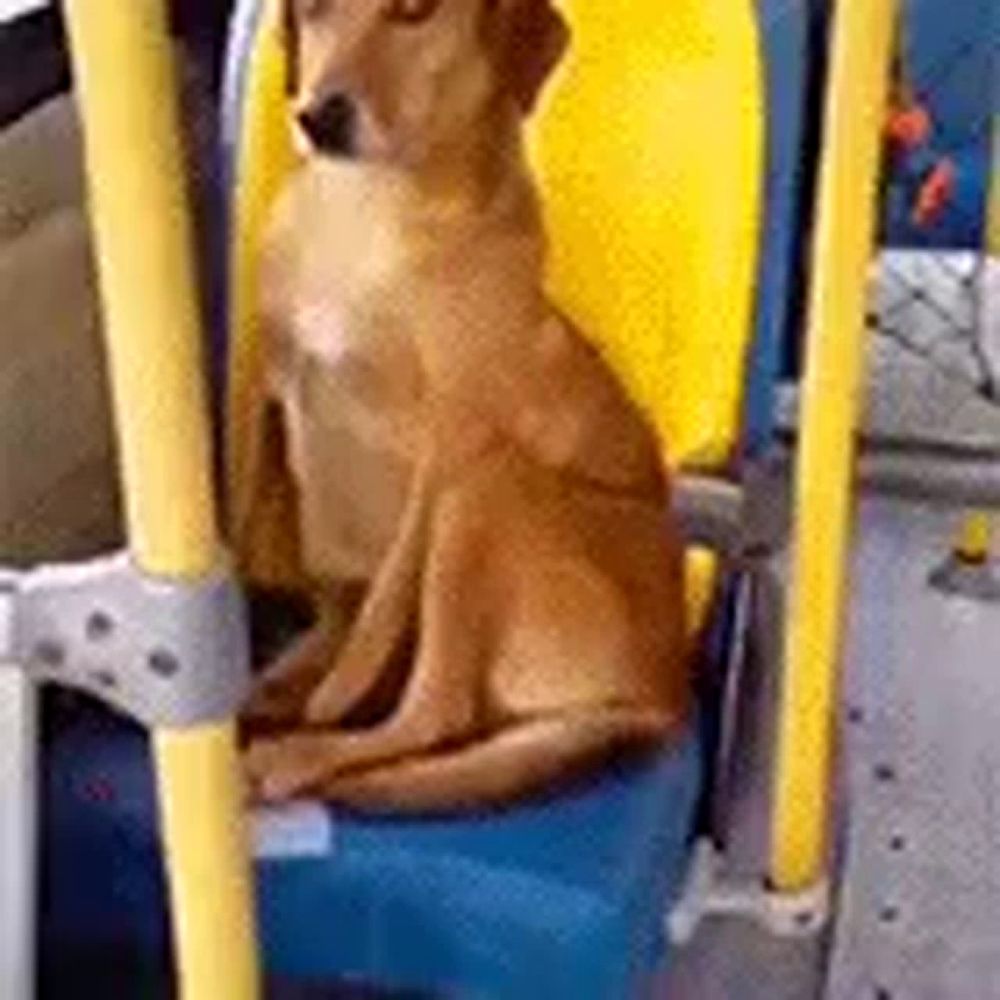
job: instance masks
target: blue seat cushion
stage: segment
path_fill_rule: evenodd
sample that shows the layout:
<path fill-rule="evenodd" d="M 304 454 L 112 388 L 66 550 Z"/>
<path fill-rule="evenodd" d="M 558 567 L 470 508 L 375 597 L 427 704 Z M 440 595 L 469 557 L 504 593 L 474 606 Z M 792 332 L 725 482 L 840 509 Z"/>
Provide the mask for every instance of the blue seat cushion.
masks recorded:
<path fill-rule="evenodd" d="M 604 999 L 633 996 L 664 960 L 663 917 L 681 882 L 701 781 L 699 739 L 690 734 L 652 759 L 620 764 L 553 797 L 488 815 L 434 820 L 371 819 L 327 809 L 329 849 L 257 858 L 261 935 L 269 971 L 304 981 L 353 980 L 447 996 L 503 998 L 565 997 Z M 166 968 L 168 951 L 163 878 L 157 847 L 155 799 L 145 737 L 132 726 L 98 712 L 83 714 L 59 730 L 46 755 L 42 948 L 54 960 L 89 948 L 127 950 Z"/>

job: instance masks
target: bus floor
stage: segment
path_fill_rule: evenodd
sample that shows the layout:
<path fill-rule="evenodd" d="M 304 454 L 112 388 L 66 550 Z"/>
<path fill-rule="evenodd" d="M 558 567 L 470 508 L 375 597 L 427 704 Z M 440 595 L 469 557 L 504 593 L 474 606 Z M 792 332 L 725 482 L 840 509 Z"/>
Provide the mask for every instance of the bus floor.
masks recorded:
<path fill-rule="evenodd" d="M 1000 602 L 946 593 L 930 585 L 929 575 L 945 561 L 961 512 L 888 496 L 867 496 L 860 504 L 852 563 L 851 602 L 846 631 L 838 775 L 843 801 L 839 814 L 842 841 L 836 910 L 827 940 L 781 941 L 740 920 L 709 921 L 678 957 L 660 995 L 671 1000 L 989 1000 L 1000 999 L 1000 761 Z"/>

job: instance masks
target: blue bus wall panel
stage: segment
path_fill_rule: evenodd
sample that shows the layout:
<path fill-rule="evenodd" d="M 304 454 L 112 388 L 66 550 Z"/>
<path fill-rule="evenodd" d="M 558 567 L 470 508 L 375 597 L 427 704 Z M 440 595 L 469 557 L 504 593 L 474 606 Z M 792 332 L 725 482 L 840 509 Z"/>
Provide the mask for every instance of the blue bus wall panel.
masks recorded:
<path fill-rule="evenodd" d="M 806 189 L 808 162 L 802 157 L 809 75 L 810 33 L 813 0 L 757 0 L 766 70 L 767 118 L 766 172 L 756 302 L 756 327 L 749 366 L 744 411 L 744 451 L 752 455 L 769 445 L 773 432 L 774 388 L 779 375 L 791 327 L 796 275 L 797 231 L 803 212 L 803 195 Z"/>
<path fill-rule="evenodd" d="M 982 247 L 991 169 L 992 122 L 1000 109 L 1000 4 L 992 0 L 908 0 L 904 9 L 903 54 L 909 79 L 932 115 L 934 130 L 925 157 L 946 156 L 953 160 L 957 170 L 955 195 L 938 220 L 923 229 L 913 225 L 909 218 L 916 179 L 912 174 L 921 172 L 920 156 L 909 171 L 889 172 L 883 227 L 883 242 L 889 246 L 946 249 L 978 249 Z"/>

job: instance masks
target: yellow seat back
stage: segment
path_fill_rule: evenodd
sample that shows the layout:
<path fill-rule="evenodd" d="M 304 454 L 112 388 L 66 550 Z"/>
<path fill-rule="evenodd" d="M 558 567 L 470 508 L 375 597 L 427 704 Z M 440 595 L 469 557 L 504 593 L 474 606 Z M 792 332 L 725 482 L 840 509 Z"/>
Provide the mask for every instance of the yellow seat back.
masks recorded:
<path fill-rule="evenodd" d="M 550 291 L 586 333 L 598 341 L 638 400 L 652 412 L 676 464 L 713 467 L 725 460 L 737 433 L 746 354 L 751 332 L 763 151 L 761 73 L 752 0 L 563 0 L 574 42 L 531 126 L 531 157 L 542 191 L 552 249 Z"/>

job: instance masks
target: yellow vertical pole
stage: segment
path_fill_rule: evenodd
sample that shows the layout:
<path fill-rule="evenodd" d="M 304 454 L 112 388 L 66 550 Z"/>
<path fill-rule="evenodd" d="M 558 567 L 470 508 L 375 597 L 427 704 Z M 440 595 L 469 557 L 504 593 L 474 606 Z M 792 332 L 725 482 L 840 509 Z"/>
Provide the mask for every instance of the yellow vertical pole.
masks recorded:
<path fill-rule="evenodd" d="M 865 348 L 864 323 L 869 268 L 875 231 L 877 184 L 897 0 L 837 0 L 835 10 L 808 320 L 808 352 L 802 399 L 800 447 L 796 471 L 795 530 L 774 788 L 771 882 L 778 891 L 802 891 L 822 877 L 830 808 L 830 766 L 843 615 L 847 546 L 850 531 L 854 431 L 858 419 Z"/>
<path fill-rule="evenodd" d="M 83 120 L 90 209 L 97 255 L 131 550 L 143 572 L 193 581 L 215 567 L 219 557 L 211 479 L 208 430 L 189 221 L 178 130 L 176 91 L 163 0 L 67 0 L 65 7 L 72 51 L 75 86 Z M 254 1000 L 259 993 L 249 872 L 234 727 L 225 723 L 182 730 L 159 730 L 153 733 L 165 860 L 168 868 L 179 979 L 184 1000 Z"/>

